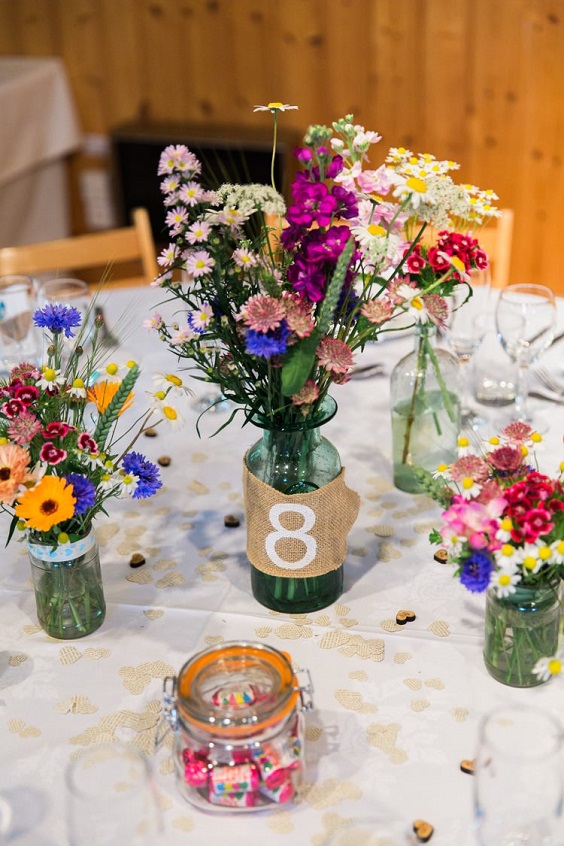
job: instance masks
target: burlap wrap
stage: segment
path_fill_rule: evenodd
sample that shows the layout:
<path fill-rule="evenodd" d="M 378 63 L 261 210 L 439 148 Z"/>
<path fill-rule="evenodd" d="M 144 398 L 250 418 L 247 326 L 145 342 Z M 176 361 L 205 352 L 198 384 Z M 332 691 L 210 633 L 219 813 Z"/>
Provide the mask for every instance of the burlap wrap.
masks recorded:
<path fill-rule="evenodd" d="M 358 515 L 360 504 L 360 496 L 347 487 L 344 481 L 344 467 L 333 481 L 315 491 L 303 494 L 285 495 L 274 489 L 251 474 L 244 463 L 243 484 L 247 525 L 247 555 L 252 565 L 263 573 L 281 577 L 309 577 L 321 575 L 336 569 L 341 566 L 346 556 L 346 538 Z"/>

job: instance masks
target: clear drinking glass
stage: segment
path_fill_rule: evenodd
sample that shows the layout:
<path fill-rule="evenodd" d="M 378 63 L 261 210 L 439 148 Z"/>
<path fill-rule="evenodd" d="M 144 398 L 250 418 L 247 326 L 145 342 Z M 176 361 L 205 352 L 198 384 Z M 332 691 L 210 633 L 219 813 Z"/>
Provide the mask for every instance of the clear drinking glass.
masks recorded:
<path fill-rule="evenodd" d="M 94 316 L 92 310 L 92 303 L 89 286 L 85 281 L 74 278 L 55 278 L 39 283 L 38 298 L 40 306 L 56 303 L 77 308 L 82 317 L 82 322 L 79 330 L 83 344 L 86 344 L 92 332 Z M 69 347 L 73 344 L 74 338 L 68 339 Z"/>
<path fill-rule="evenodd" d="M 481 723 L 474 781 L 474 801 L 476 832 L 480 846 L 560 846 L 562 830 L 563 774 L 562 759 L 562 725 L 549 713 L 529 705 L 525 707 L 511 706 L 503 707 L 488 714 Z"/>
<path fill-rule="evenodd" d="M 37 305 L 34 284 L 30 277 L 13 275 L 0 278 L 0 371 L 4 375 L 8 374 L 13 367 L 25 361 L 35 365 L 39 363 L 40 349 L 40 336 L 33 324 L 33 314 Z"/>
<path fill-rule="evenodd" d="M 518 381 L 515 402 L 516 417 L 526 422 L 532 423 L 527 406 L 529 366 L 552 344 L 556 327 L 556 305 L 554 293 L 547 286 L 532 284 L 511 284 L 501 291 L 496 310 L 496 322 L 498 335 L 502 345 L 509 355 L 518 364 Z"/>
<path fill-rule="evenodd" d="M 129 846 L 153 846 L 157 843 L 161 825 L 156 795 L 148 760 L 139 750 L 121 743 L 97 745 L 84 750 L 69 765 L 66 773 L 67 789 L 67 813 L 69 841 L 70 846 L 107 846 L 121 844 Z"/>

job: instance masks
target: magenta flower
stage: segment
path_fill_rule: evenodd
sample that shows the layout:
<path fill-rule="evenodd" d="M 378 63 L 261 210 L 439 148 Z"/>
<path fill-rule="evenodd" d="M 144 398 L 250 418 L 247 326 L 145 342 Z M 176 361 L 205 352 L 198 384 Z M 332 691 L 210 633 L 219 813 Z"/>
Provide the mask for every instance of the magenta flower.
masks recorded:
<path fill-rule="evenodd" d="M 446 543 L 453 535 L 466 538 L 471 546 L 475 549 L 486 549 L 490 551 L 499 548 L 500 542 L 494 539 L 499 526 L 499 519 L 507 503 L 502 497 L 492 500 L 486 504 L 464 499 L 460 496 L 455 495 L 451 505 L 442 515 L 445 524 L 440 532 Z"/>
<path fill-rule="evenodd" d="M 51 421 L 42 432 L 43 438 L 49 439 L 57 437 L 64 438 L 69 432 L 71 427 L 66 423 L 58 421 Z"/>
<path fill-rule="evenodd" d="M 66 458 L 67 454 L 66 450 L 57 447 L 51 442 L 46 442 L 41 448 L 39 455 L 40 460 L 48 464 L 53 466 L 58 464 Z"/>
<path fill-rule="evenodd" d="M 90 434 L 86 432 L 82 432 L 84 433 L 79 434 L 77 441 L 77 445 L 79 449 L 91 454 L 95 454 L 99 452 L 98 444 Z"/>

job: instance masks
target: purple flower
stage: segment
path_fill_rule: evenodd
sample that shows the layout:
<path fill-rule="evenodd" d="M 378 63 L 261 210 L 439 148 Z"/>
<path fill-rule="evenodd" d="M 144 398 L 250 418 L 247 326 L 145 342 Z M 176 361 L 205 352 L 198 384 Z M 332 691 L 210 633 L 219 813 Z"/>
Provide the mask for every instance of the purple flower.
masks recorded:
<path fill-rule="evenodd" d="M 75 514 L 82 514 L 95 505 L 96 489 L 90 479 L 83 475 L 75 473 L 69 473 L 66 477 L 67 483 L 73 486 L 73 495 L 76 499 L 75 510 Z"/>
<path fill-rule="evenodd" d="M 48 329 L 51 333 L 58 334 L 64 330 L 66 338 L 74 337 L 73 328 L 80 326 L 82 318 L 80 312 L 75 307 L 58 304 L 48 304 L 34 312 L 34 322 L 35 326 Z"/>
<path fill-rule="evenodd" d="M 252 355 L 260 356 L 267 359 L 273 356 L 283 354 L 287 348 L 287 340 L 290 332 L 285 320 L 283 320 L 278 328 L 263 333 L 248 329 L 245 335 L 246 343 L 246 351 Z"/>
<path fill-rule="evenodd" d="M 470 557 L 465 561 L 460 574 L 460 581 L 469 591 L 478 593 L 486 590 L 490 582 L 490 578 L 494 567 L 492 560 L 488 555 L 478 551 L 474 551 Z"/>
<path fill-rule="evenodd" d="M 326 178 L 334 179 L 343 169 L 344 164 L 343 159 L 341 155 L 335 155 L 332 160 L 327 169 L 326 174 Z"/>
<path fill-rule="evenodd" d="M 158 489 L 162 487 L 162 483 L 159 473 L 158 468 L 141 454 L 137 452 L 131 452 L 126 454 L 122 462 L 122 466 L 126 473 L 135 476 L 137 483 L 131 498 L 137 499 L 146 498 L 155 494 Z"/>
<path fill-rule="evenodd" d="M 346 189 L 339 185 L 334 185 L 332 189 L 332 194 L 338 202 L 339 208 L 339 215 L 345 219 L 350 219 L 356 217 L 358 214 L 358 207 L 354 193 L 346 190 Z"/>
<path fill-rule="evenodd" d="M 337 208 L 337 201 L 329 192 L 328 187 L 322 182 L 310 182 L 305 174 L 298 173 L 292 187 L 292 195 L 295 203 L 289 207 L 287 214 L 288 222 L 307 228 L 315 221 L 321 227 L 328 226 Z"/>

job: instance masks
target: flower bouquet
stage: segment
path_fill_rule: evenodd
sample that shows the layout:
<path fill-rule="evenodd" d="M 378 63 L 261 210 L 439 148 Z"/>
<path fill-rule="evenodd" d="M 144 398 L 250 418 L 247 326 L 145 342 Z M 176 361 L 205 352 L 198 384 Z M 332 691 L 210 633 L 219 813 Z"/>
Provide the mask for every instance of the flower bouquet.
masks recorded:
<path fill-rule="evenodd" d="M 486 666 L 492 676 L 508 685 L 525 687 L 540 683 L 561 668 L 556 656 L 559 640 L 560 616 L 560 581 L 564 572 L 564 461 L 555 479 L 539 473 L 535 455 L 542 437 L 524 422 L 515 422 L 506 426 L 499 435 L 485 443 L 482 455 L 470 452 L 467 441 L 462 439 L 462 455 L 450 465 L 441 465 L 433 475 L 419 473 L 426 491 L 445 507 L 442 529 L 431 532 L 431 541 L 443 545 L 456 569 L 455 573 L 466 588 L 475 593 L 487 592 L 484 657 Z"/>
<path fill-rule="evenodd" d="M 11 516 L 8 543 L 16 531 L 27 542 L 32 567 L 39 622 L 48 634 L 58 638 L 82 637 L 101 626 L 105 613 L 98 549 L 91 524 L 100 511 L 105 513 L 108 499 L 125 494 L 137 499 L 152 496 L 162 485 L 157 468 L 131 446 L 145 428 L 158 405 L 163 418 L 173 414 L 166 404 L 167 389 L 153 396 L 153 407 L 124 431 L 118 423 L 134 402 L 132 390 L 141 371 L 133 361 L 121 368 L 112 362 L 102 369 L 99 336 L 102 318 L 96 318 L 88 353 L 83 346 L 84 329 L 80 329 L 70 350 L 65 344 L 65 367 L 61 367 L 64 339 L 73 338 L 81 323 L 81 314 L 75 307 L 49 304 L 35 312 L 34 323 L 45 330 L 47 346 L 44 366 L 23 362 L 12 370 L 8 379 L 0 381 L 0 505 Z"/>
<path fill-rule="evenodd" d="M 381 140 L 377 133 L 355 124 L 351 114 L 329 126 L 310 126 L 296 155 L 303 168 L 292 185 L 292 202 L 288 210 L 274 186 L 227 184 L 212 192 L 200 184 L 201 164 L 185 146 L 168 146 L 162 153 L 159 166 L 171 242 L 158 259 L 164 273 L 154 282 L 182 304 L 178 319 L 168 325 L 158 311 L 147 322 L 196 378 L 220 386 L 222 396 L 235 404 L 227 423 L 239 412 L 263 429 L 283 433 L 270 456 L 260 460 L 259 478 L 285 495 L 308 493 L 330 483 L 341 470 L 338 462 L 318 478 L 309 457 L 313 452 L 296 433 L 315 430 L 330 415 L 328 391 L 348 381 L 355 362 L 354 353 L 387 332 L 399 330 L 397 318 L 407 318 L 407 324 L 441 324 L 449 311 L 444 297 L 458 284 L 468 284 L 468 267 L 485 266 L 487 258 L 470 236 L 455 237 L 448 228 L 455 221 L 473 228 L 498 213 L 490 203 L 494 195 L 471 186 L 455 186 L 448 173 L 458 165 L 393 147 L 379 166 L 370 167 L 371 148 Z M 306 560 L 303 550 L 286 572 L 261 560 L 268 577 L 284 579 L 275 588 L 278 610 L 297 610 L 297 593 L 310 594 L 302 609 L 319 593 L 319 583 L 298 576 L 296 562 Z M 291 107 L 278 102 L 259 108 L 273 113 L 276 127 L 279 112 Z M 426 246 L 422 238 L 428 226 L 440 233 Z M 430 344 L 425 341 L 423 355 L 435 362 Z M 330 555 L 330 568 L 340 571 L 340 564 Z M 409 440 L 414 414 L 407 421 Z"/>

